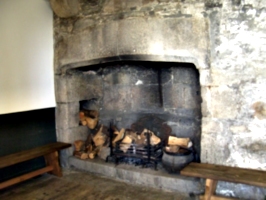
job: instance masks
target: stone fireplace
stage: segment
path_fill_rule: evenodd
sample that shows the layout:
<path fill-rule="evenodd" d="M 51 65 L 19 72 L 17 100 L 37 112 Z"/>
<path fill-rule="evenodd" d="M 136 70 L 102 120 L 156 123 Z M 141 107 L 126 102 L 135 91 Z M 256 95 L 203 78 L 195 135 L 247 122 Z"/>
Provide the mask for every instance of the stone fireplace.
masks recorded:
<path fill-rule="evenodd" d="M 265 141 L 266 133 L 266 95 L 264 91 L 266 86 L 266 10 L 264 1 L 246 0 L 202 0 L 198 1 L 174 0 L 136 0 L 132 1 L 114 0 L 93 1 L 77 0 L 73 2 L 71 12 L 63 6 L 59 8 L 52 4 L 55 13 L 54 22 L 55 56 L 55 78 L 57 109 L 56 117 L 58 141 L 71 142 L 86 137 L 88 133 L 87 128 L 79 125 L 78 115 L 81 101 L 93 99 L 98 102 L 102 123 L 108 123 L 112 118 L 118 126 L 128 126 L 145 115 L 156 115 L 165 121 L 176 135 L 191 137 L 197 151 L 200 155 L 201 162 L 266 170 L 266 145 Z M 220 183 L 218 187 L 219 192 L 226 195 L 239 197 L 243 199 L 262 199 L 266 193 L 265 189 L 238 184 Z M 62 155 L 62 162 L 65 166 L 69 166 L 68 157 L 73 154 L 70 150 Z"/>

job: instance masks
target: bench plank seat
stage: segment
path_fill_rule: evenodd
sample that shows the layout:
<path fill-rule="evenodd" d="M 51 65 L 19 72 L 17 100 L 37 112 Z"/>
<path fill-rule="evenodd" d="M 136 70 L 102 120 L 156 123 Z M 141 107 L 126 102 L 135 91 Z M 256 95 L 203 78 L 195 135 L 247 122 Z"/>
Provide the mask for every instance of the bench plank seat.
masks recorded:
<path fill-rule="evenodd" d="M 266 171 L 262 171 L 250 169 L 247 169 L 232 167 L 218 165 L 199 163 L 191 163 L 183 169 L 180 173 L 183 175 L 197 177 L 209 179 L 225 181 L 237 183 L 242 183 L 256 186 L 265 187 L 266 187 Z"/>
<path fill-rule="evenodd" d="M 23 181 L 48 172 L 57 176 L 62 176 L 62 174 L 60 166 L 58 160 L 58 151 L 67 148 L 71 146 L 71 144 L 59 142 L 55 142 L 57 143 L 53 143 L 42 146 L 27 150 L 12 154 L 6 156 L 0 157 L 0 169 L 6 167 L 23 162 L 29 160 L 39 157 L 44 156 L 46 163 L 46 167 L 25 174 L 20 176 L 0 183 L 0 189 L 2 189 L 18 183 Z"/>
<path fill-rule="evenodd" d="M 218 165 L 201 163 L 191 163 L 180 171 L 181 176 L 182 175 L 202 178 L 206 178 L 205 186 L 205 194 L 200 196 L 200 200 L 233 200 L 233 198 L 216 196 L 215 192 L 218 181 L 225 181 L 229 182 L 240 183 L 257 186 L 262 187 L 266 187 L 266 171 L 255 170 L 253 169 L 248 169 Z"/>
<path fill-rule="evenodd" d="M 16 153 L 5 156 L 0 157 L 0 169 L 2 168 L 26 161 L 31 159 L 43 156 L 62 149 L 67 148 L 71 146 L 71 144 L 59 142 L 55 142 L 55 143 L 48 144 L 43 146 L 34 148 L 32 149 L 26 150 Z"/>

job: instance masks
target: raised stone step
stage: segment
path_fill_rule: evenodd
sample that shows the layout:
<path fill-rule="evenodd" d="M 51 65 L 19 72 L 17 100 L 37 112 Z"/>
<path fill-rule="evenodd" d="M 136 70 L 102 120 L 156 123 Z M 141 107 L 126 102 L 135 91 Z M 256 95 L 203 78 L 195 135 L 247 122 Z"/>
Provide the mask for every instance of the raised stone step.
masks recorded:
<path fill-rule="evenodd" d="M 150 187 L 166 190 L 178 192 L 186 194 L 198 194 L 203 193 L 204 189 L 204 184 L 197 178 L 186 177 L 175 173 L 171 174 L 162 169 L 156 170 L 152 168 L 143 168 L 140 166 L 136 166 L 132 165 L 124 164 L 115 165 L 114 163 L 110 162 L 107 163 L 102 160 L 98 159 L 90 160 L 82 160 L 72 156 L 73 157 L 69 157 L 69 161 L 70 165 L 78 169 L 83 170 L 101 175 L 134 184 L 143 185 Z"/>

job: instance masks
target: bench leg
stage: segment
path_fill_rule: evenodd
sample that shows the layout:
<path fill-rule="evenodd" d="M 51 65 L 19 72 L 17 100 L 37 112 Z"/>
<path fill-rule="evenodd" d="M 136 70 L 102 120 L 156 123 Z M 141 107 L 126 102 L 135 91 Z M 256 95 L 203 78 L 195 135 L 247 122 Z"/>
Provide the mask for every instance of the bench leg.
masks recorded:
<path fill-rule="evenodd" d="M 53 168 L 53 169 L 50 173 L 57 176 L 61 177 L 62 175 L 61 169 L 59 164 L 59 160 L 58 153 L 56 150 L 55 152 L 53 152 L 44 156 L 46 161 L 47 166 L 52 166 Z"/>
<path fill-rule="evenodd" d="M 217 183 L 219 181 L 211 179 L 206 179 L 205 189 L 205 193 L 203 197 L 202 195 L 200 199 L 203 200 L 211 200 L 211 199 L 214 195 L 216 189 Z"/>

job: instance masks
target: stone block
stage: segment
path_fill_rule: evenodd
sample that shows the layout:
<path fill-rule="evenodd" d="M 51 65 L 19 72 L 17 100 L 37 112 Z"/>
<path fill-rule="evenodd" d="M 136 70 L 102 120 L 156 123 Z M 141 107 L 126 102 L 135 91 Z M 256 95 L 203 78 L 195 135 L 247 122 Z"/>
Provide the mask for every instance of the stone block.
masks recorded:
<path fill-rule="evenodd" d="M 84 16 L 92 14 L 94 14 L 101 11 L 102 4 L 101 0 L 91 0 L 89 1 L 85 0 L 81 0 L 80 3 L 81 12 Z"/>
<path fill-rule="evenodd" d="M 64 52 L 64 56 L 59 59 L 60 66 L 56 66 L 56 68 L 61 68 L 55 71 L 61 71 L 64 66 L 69 64 L 76 63 L 82 63 L 96 59 L 116 56 L 118 55 L 117 50 L 117 39 L 118 41 L 117 32 L 117 21 L 107 22 L 109 23 L 99 25 L 99 24 L 89 26 L 82 23 L 86 23 L 86 19 L 80 19 L 79 23 L 76 28 L 72 31 L 77 33 L 68 36 L 64 36 L 64 43 L 66 43 L 66 51 Z M 80 30 L 80 28 L 84 30 Z M 81 21 L 84 20 L 84 22 Z"/>
<path fill-rule="evenodd" d="M 144 35 L 148 36 L 151 32 L 148 27 L 148 24 L 146 20 L 142 18 L 138 18 L 140 19 L 128 19 L 120 20 L 118 23 L 118 34 L 119 42 L 117 43 L 118 53 L 120 55 L 121 55 L 144 54 L 148 52 L 149 46 L 148 38 L 147 37 L 143 37 Z"/>
<path fill-rule="evenodd" d="M 194 85 L 199 84 L 198 80 L 199 80 L 196 69 L 189 66 L 190 67 L 185 67 L 177 66 L 179 67 L 174 67 L 170 70 L 172 70 L 173 79 L 173 83 L 180 83 L 188 85 Z"/>
<path fill-rule="evenodd" d="M 60 151 L 60 162 L 61 166 L 65 167 L 69 167 L 69 165 L 68 158 L 73 155 L 74 149 L 73 143 L 77 140 L 86 140 L 89 131 L 87 127 L 85 126 L 78 126 L 80 127 L 76 127 L 67 129 L 57 129 L 56 131 L 57 137 L 57 141 L 62 142 L 71 143 L 72 145 L 71 147 L 65 150 Z"/>
<path fill-rule="evenodd" d="M 200 96 L 198 87 L 194 86 L 187 85 L 183 87 L 183 107 L 189 109 L 195 109 L 200 108 Z"/>
<path fill-rule="evenodd" d="M 159 69 L 163 66 L 161 66 L 157 63 L 151 62 L 145 63 L 139 62 L 141 63 L 136 63 L 136 65 L 130 66 L 133 85 L 143 85 L 158 84 L 159 74 Z"/>
<path fill-rule="evenodd" d="M 177 108 L 196 109 L 200 109 L 200 97 L 197 92 L 198 88 L 187 85 L 180 83 L 176 83 L 178 84 L 165 84 L 162 86 L 163 100 L 164 108 L 168 109 L 171 108 Z"/>
<path fill-rule="evenodd" d="M 258 169 L 265 170 L 265 159 L 261 159 L 266 157 L 266 155 L 265 151 L 266 147 L 266 145 L 263 139 L 265 137 L 265 133 L 260 135 L 261 134 L 255 134 L 251 132 L 252 133 L 242 133 L 241 135 L 235 134 L 232 136 L 232 140 L 229 147 L 231 153 L 229 158 L 228 161 L 231 165 L 240 167 L 245 168 Z"/>
<path fill-rule="evenodd" d="M 216 164 L 225 165 L 230 165 L 230 164 L 229 160 L 232 153 L 230 147 L 232 143 L 232 136 L 230 133 L 226 132 L 219 133 L 219 132 L 212 133 L 208 132 L 208 133 L 202 131 L 201 136 L 201 162 L 206 163 Z"/>
<path fill-rule="evenodd" d="M 102 12 L 105 14 L 113 14 L 118 12 L 121 11 L 122 5 L 122 1 L 120 0 L 117 1 L 113 0 L 107 0 L 109 1 L 105 1 L 105 3 L 103 5 Z"/>
<path fill-rule="evenodd" d="M 199 78 L 201 87 L 202 86 L 207 86 L 212 85 L 212 80 L 211 73 L 209 69 L 205 70 L 201 70 L 199 71 L 200 75 Z"/>
<path fill-rule="evenodd" d="M 66 102 L 68 98 L 67 95 L 67 79 L 64 77 L 57 75 L 55 75 L 55 97 L 57 102 Z"/>
<path fill-rule="evenodd" d="M 240 199 L 257 199 L 257 200 L 261 199 L 261 200 L 265 199 L 266 189 L 261 187 L 257 187 L 244 184 L 238 184 L 227 182 L 225 182 L 219 181 L 217 186 L 216 193 L 217 195 L 226 196 L 230 197 L 230 198 L 234 197 Z"/>
<path fill-rule="evenodd" d="M 56 15 L 62 18 L 66 18 L 76 16 L 79 12 L 79 4 L 78 0 L 64 0 L 58 1 L 54 0 L 50 0 L 50 4 L 53 10 Z"/>
<path fill-rule="evenodd" d="M 208 23 L 204 17 L 185 17 L 181 16 L 179 17 L 169 18 L 162 20 L 161 28 L 159 28 L 163 37 L 164 53 L 167 54 L 179 53 L 179 56 L 188 57 L 193 57 L 200 60 L 203 57 L 199 55 L 203 52 L 206 56 L 208 48 L 208 36 L 206 32 L 208 28 Z M 198 63 L 206 63 L 202 60 Z"/>
<path fill-rule="evenodd" d="M 183 93 L 183 88 L 181 84 L 171 84 L 167 83 L 169 84 L 165 84 L 162 86 L 163 102 L 163 107 L 166 109 L 170 109 L 183 108 L 183 97 L 182 99 Z"/>
<path fill-rule="evenodd" d="M 81 160 L 74 157 L 70 157 L 69 160 L 70 165 L 82 170 L 88 171 L 88 172 L 100 174 L 108 177 L 112 177 L 120 180 L 134 184 L 144 185 L 150 187 L 167 190 L 175 192 L 179 192 L 188 194 L 189 193 L 194 193 L 196 194 L 202 192 L 204 187 L 203 184 L 194 178 L 181 176 L 172 176 L 165 172 L 161 171 L 155 171 L 152 169 L 140 169 L 133 166 L 126 165 L 120 164 L 116 166 L 112 163 L 107 163 L 103 161 L 97 160 Z"/>
<path fill-rule="evenodd" d="M 210 118 L 202 118 L 202 132 L 206 133 L 204 134 L 217 133 L 222 133 L 224 131 L 224 127 L 222 122 L 216 119 Z"/>
<path fill-rule="evenodd" d="M 201 107 L 202 117 L 210 117 L 210 105 L 212 104 L 208 103 L 211 101 L 210 92 L 210 91 L 209 87 L 204 87 L 204 86 L 200 88 L 201 92 L 201 96 L 202 100 Z"/>
<path fill-rule="evenodd" d="M 93 29 L 83 35 L 83 37 L 92 37 L 89 39 L 91 39 L 87 46 L 84 50 L 85 52 L 86 50 L 86 60 L 90 60 L 94 58 L 106 58 L 116 56 L 118 55 L 117 44 L 120 43 L 119 38 L 117 35 L 118 33 L 118 23 L 115 21 L 109 21 L 105 23 L 97 26 Z"/>
<path fill-rule="evenodd" d="M 162 107 L 162 104 L 160 94 L 160 89 L 158 85 L 140 85 L 136 86 L 132 86 L 132 91 L 131 95 L 132 103 L 132 110 L 135 111 L 139 111 L 144 110 L 153 112 L 151 110 Z"/>
<path fill-rule="evenodd" d="M 171 134 L 176 136 L 179 137 L 185 137 L 194 138 L 197 132 L 200 128 L 200 124 L 196 122 L 196 120 L 183 117 L 174 117 L 170 119 L 166 122 L 172 129 L 172 133 Z"/>
<path fill-rule="evenodd" d="M 73 28 L 73 32 L 76 33 L 81 32 L 87 30 L 91 28 L 91 29 L 95 27 L 95 22 L 93 18 L 80 18 L 76 21 L 75 22 Z"/>
<path fill-rule="evenodd" d="M 181 17 L 179 18 L 168 18 L 146 19 L 139 17 L 137 19 L 133 18 L 129 18 L 115 21 L 111 21 L 100 23 L 93 25 L 86 25 L 86 20 L 90 20 L 88 24 L 91 24 L 91 20 L 87 18 L 79 19 L 73 29 L 74 35 L 62 36 L 65 45 L 63 57 L 57 58 L 58 62 L 61 66 L 56 66 L 56 71 L 68 64 L 90 61 L 95 59 L 111 57 L 122 55 L 136 55 L 136 60 L 139 55 L 149 56 L 154 55 L 153 59 L 164 61 L 195 62 L 191 60 L 199 60 L 200 66 L 202 67 L 206 64 L 205 60 L 208 48 L 206 47 L 209 44 L 202 42 L 206 40 L 207 28 L 204 18 L 185 19 Z M 196 31 L 197 34 L 192 34 L 191 28 Z"/>
<path fill-rule="evenodd" d="M 55 80 L 56 90 L 56 98 L 57 102 L 61 103 L 74 102 L 82 100 L 88 100 L 93 98 L 98 99 L 102 98 L 103 93 L 102 86 L 102 81 L 101 76 L 94 75 L 81 73 L 80 74 L 56 76 Z"/>
<path fill-rule="evenodd" d="M 72 103 L 68 103 L 62 104 L 58 103 L 56 109 L 56 128 L 59 129 L 66 129 L 79 126 L 79 102 L 70 102 Z"/>
<path fill-rule="evenodd" d="M 240 113 L 242 117 L 248 118 L 252 118 L 254 117 L 262 120 L 265 119 L 265 103 L 266 95 L 264 91 L 265 91 L 266 80 L 264 78 L 264 80 L 258 83 L 247 82 L 239 87 L 242 95 L 242 98 L 239 100 L 241 104 L 240 109 Z"/>
<path fill-rule="evenodd" d="M 246 133 L 248 130 L 246 126 L 242 125 L 237 125 L 239 126 L 230 126 L 230 131 L 231 129 L 232 133 L 237 134 Z"/>
<path fill-rule="evenodd" d="M 239 106 L 240 106 L 238 102 L 240 97 L 237 91 L 233 88 L 223 85 L 224 86 L 214 87 L 210 87 L 206 90 L 209 90 L 209 95 L 205 101 L 206 101 L 208 105 L 207 106 L 212 117 L 216 118 L 227 119 L 234 119 L 237 117 L 239 110 Z"/>
<path fill-rule="evenodd" d="M 104 89 L 103 105 L 103 109 L 107 111 L 107 110 L 112 111 L 128 111 L 132 109 L 132 95 L 136 93 L 132 93 L 132 90 L 130 86 L 124 86 L 116 85 L 114 86 L 106 86 Z"/>
<path fill-rule="evenodd" d="M 161 80 L 161 84 L 164 85 L 171 85 L 173 82 L 172 68 L 167 67 L 166 69 L 165 67 L 161 69 L 161 78 L 160 76 Z"/>
<path fill-rule="evenodd" d="M 107 67 L 103 69 L 103 76 L 104 86 L 106 87 L 110 87 L 116 85 L 124 85 L 124 86 L 133 84 L 132 83 L 132 79 L 131 70 L 129 66 L 123 64 L 121 65 Z"/>
<path fill-rule="evenodd" d="M 80 126 L 67 129 L 57 129 L 57 141 L 71 143 L 71 145 L 74 141 L 79 140 L 86 140 L 87 136 L 88 136 L 89 130 L 86 126 L 81 126 L 80 124 Z"/>
<path fill-rule="evenodd" d="M 253 81 L 256 79 L 255 72 L 251 72 L 254 70 L 249 68 L 247 69 L 245 69 L 245 68 L 237 70 L 233 69 L 216 69 L 216 67 L 214 66 L 211 71 L 210 78 L 211 76 L 211 80 L 210 85 L 218 86 L 221 85 L 239 85 L 244 83 L 245 82 Z"/>

